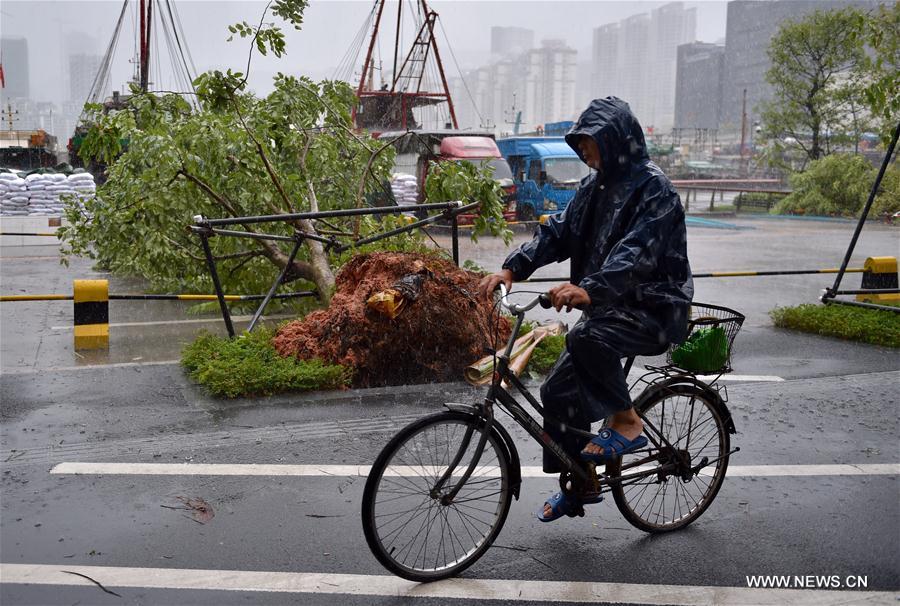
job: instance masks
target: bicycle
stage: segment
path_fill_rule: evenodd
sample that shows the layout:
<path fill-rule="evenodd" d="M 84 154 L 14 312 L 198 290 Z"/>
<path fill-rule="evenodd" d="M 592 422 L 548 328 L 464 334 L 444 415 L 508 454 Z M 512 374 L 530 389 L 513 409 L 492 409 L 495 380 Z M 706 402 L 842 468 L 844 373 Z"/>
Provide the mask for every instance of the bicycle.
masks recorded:
<path fill-rule="evenodd" d="M 611 491 L 616 505 L 628 522 L 645 532 L 660 533 L 683 528 L 698 518 L 710 505 L 722 485 L 731 453 L 730 436 L 736 430 L 726 404 L 728 391 L 716 384 L 721 373 L 730 371 L 730 358 L 719 370 L 719 374 L 708 384 L 694 373 L 671 365 L 659 367 L 647 366 L 648 373 L 637 380 L 647 385 L 633 403 L 644 424 L 648 447 L 608 461 L 602 473 L 595 465 L 571 457 L 547 434 L 535 418 L 522 407 L 505 385 L 515 388 L 545 420 L 588 439 L 596 435 L 570 427 L 550 416 L 509 367 L 510 356 L 526 312 L 539 304 L 549 309 L 550 301 L 544 293 L 525 305 L 510 304 L 503 284 L 499 302 L 516 320 L 504 352 L 497 356 L 493 380 L 481 405 L 445 404 L 447 410 L 419 419 L 398 432 L 378 455 L 367 478 L 362 501 L 362 521 L 366 541 L 378 561 L 397 576 L 420 583 L 452 577 L 472 565 L 486 552 L 503 527 L 514 495 L 519 499 L 521 476 L 519 457 L 510 433 L 493 417 L 496 405 L 544 447 L 554 454 L 561 464 L 560 489 L 568 496 L 600 495 Z M 731 342 L 744 319 L 742 315 L 721 306 L 693 304 L 690 331 L 712 326 L 726 327 Z M 627 377 L 634 357 L 627 359 L 625 371 Z M 568 515 L 584 515 L 583 507 Z"/>

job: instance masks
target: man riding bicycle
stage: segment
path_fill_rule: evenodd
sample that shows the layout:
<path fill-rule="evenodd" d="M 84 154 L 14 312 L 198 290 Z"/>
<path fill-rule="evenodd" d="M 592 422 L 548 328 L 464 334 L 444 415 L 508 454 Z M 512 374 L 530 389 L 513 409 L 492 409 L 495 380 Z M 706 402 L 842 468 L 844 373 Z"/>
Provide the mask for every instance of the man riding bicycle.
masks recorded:
<path fill-rule="evenodd" d="M 570 282 L 555 287 L 548 292 L 555 309 L 584 309 L 582 317 L 566 336 L 566 347 L 541 388 L 541 400 L 550 414 L 576 429 L 589 430 L 591 423 L 607 418 L 607 427 L 588 443 L 573 434 L 557 430 L 551 421 L 545 422 L 544 429 L 570 453 L 580 453 L 581 459 L 599 463 L 646 446 L 642 421 L 633 409 L 621 358 L 637 355 L 656 355 L 664 352 L 669 344 L 685 340 L 689 308 L 694 291 L 687 253 L 684 213 L 679 197 L 665 174 L 649 159 L 641 126 L 625 102 L 615 97 L 593 100 L 564 139 L 595 172 L 583 180 L 575 197 L 563 212 L 539 226 L 533 239 L 508 255 L 500 272 L 484 277 L 478 288 L 487 297 L 503 282 L 508 289 L 514 281 L 526 280 L 535 270 L 550 263 L 571 260 Z M 576 502 L 559 492 L 547 500 L 536 516 L 545 523 L 576 512 L 584 504 L 600 502 L 600 495 L 584 495 Z M 560 472 L 556 458 L 544 452 L 544 473 Z"/>

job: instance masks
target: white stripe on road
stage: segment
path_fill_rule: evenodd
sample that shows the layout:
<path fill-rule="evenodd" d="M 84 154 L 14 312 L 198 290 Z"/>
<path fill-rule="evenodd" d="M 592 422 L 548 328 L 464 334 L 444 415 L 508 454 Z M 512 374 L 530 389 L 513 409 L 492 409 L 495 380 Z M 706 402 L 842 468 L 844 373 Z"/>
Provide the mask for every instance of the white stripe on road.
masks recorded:
<path fill-rule="evenodd" d="M 711 382 L 715 380 L 726 382 L 785 382 L 785 379 L 779 376 L 761 375 L 738 375 L 724 374 L 722 375 L 702 375 L 698 376 L 699 379 L 706 382 Z"/>
<path fill-rule="evenodd" d="M 32 374 L 101 369 L 106 368 L 124 368 L 146 366 L 173 365 L 181 364 L 179 360 L 166 360 L 162 361 L 113 363 L 109 364 L 90 364 L 75 366 L 51 367 L 40 368 L 32 367 L 6 368 L 0 369 L 0 375 L 9 375 Z M 735 382 L 785 382 L 784 378 L 778 376 L 756 375 L 731 375 L 727 374 L 718 377 L 718 381 Z M 123 324 L 112 324 L 109 326 L 128 326 L 147 325 L 139 323 L 127 323 Z M 702 380 L 710 382 L 717 376 L 697 376 Z M 174 322 L 195 322 L 194 320 Z M 54 329 L 65 328 L 67 327 L 54 327 Z M 629 381 L 636 377 L 629 376 Z M 277 319 L 273 316 L 266 319 Z M 245 316 L 248 321 L 251 317 Z M 232 319 L 239 322 L 238 318 Z"/>
<path fill-rule="evenodd" d="M 130 362 L 106 364 L 88 364 L 76 366 L 38 368 L 34 367 L 4 368 L 0 371 L 0 375 L 13 375 L 36 374 L 72 371 L 106 369 L 117 368 L 127 368 L 149 366 L 155 366 L 176 365 L 180 364 L 180 360 L 165 360 L 161 361 L 137 362 Z"/>
<path fill-rule="evenodd" d="M 213 464 L 191 463 L 114 463 L 92 462 L 64 462 L 54 466 L 49 473 L 61 475 L 165 475 L 228 476 L 299 476 L 304 477 L 351 476 L 366 477 L 371 467 L 367 465 L 311 465 L 277 464 Z M 900 475 L 900 464 L 885 464 L 775 465 L 751 465 L 745 466 L 733 465 L 728 467 L 727 475 L 731 477 L 839 476 Z M 423 473 L 434 473 L 434 470 L 408 466 L 392 466 L 386 475 L 395 476 L 411 476 Z M 539 466 L 522 466 L 522 477 L 556 477 L 545 473 Z M 489 475 L 493 470 L 480 467 L 478 475 Z"/>
<path fill-rule="evenodd" d="M 772 606 L 786 604 L 797 606 L 844 606 L 854 604 L 895 604 L 897 594 L 892 592 L 789 589 L 755 589 L 739 587 L 489 579 L 452 579 L 419 585 L 393 576 L 346 574 L 122 567 L 27 564 L 0 564 L 0 583 L 11 584 L 96 587 L 87 579 L 63 571 L 86 575 L 108 588 L 137 588 L 255 592 L 276 592 L 302 594 L 326 594 L 420 598 L 609 603 L 698 606 L 712 604 L 727 606 Z"/>
<path fill-rule="evenodd" d="M 120 327 L 137 327 L 167 325 L 181 325 L 198 324 L 216 322 L 224 322 L 223 318 L 219 317 L 217 318 L 208 318 L 181 320 L 151 321 L 143 322 L 134 322 L 112 323 L 108 324 L 111 328 Z M 297 317 L 289 315 L 275 315 L 267 316 L 263 315 L 260 320 L 272 320 L 291 319 Z M 231 316 L 233 323 L 248 322 L 252 319 L 251 315 Z M 50 330 L 60 331 L 73 330 L 73 325 L 67 325 L 63 326 L 52 326 Z"/>

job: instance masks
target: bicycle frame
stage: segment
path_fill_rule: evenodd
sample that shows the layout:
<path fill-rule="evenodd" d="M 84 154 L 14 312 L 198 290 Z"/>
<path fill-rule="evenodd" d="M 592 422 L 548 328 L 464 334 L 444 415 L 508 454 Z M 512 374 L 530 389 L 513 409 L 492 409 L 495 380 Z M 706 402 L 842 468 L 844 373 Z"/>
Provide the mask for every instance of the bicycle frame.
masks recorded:
<path fill-rule="evenodd" d="M 578 485 L 594 487 L 595 492 L 600 492 L 604 486 L 638 480 L 657 474 L 684 471 L 682 455 L 640 411 L 636 411 L 644 423 L 649 439 L 658 452 L 630 463 L 622 469 L 632 469 L 659 460 L 659 453 L 666 449 L 677 461 L 626 475 L 620 474 L 599 476 L 595 473 L 591 475 L 587 469 L 594 470 L 592 463 L 586 470 L 585 465 L 568 454 L 520 404 L 512 394 L 504 387 L 505 383 L 515 388 L 539 414 L 544 421 L 548 421 L 560 429 L 588 438 L 595 437 L 592 433 L 571 427 L 549 415 L 516 375 L 509 368 L 511 354 L 523 322 L 525 313 L 538 303 L 539 297 L 526 306 L 503 303 L 516 316 L 516 321 L 503 353 L 497 357 L 497 363 L 490 388 L 480 407 L 473 407 L 473 413 L 485 420 L 474 455 L 463 475 L 449 492 L 441 497 L 443 504 L 449 504 L 471 476 L 478 464 L 494 422 L 493 405 L 498 404 L 544 448 L 553 453 Z M 431 491 L 435 497 L 451 476 L 471 441 L 474 425 L 470 425 L 466 430 L 458 451 L 448 467 Z M 698 464 L 689 468 L 690 475 L 696 473 L 703 467 L 718 460 L 709 461 L 705 456 Z M 502 301 L 506 301 L 506 289 L 501 285 Z M 626 365 L 626 372 L 632 365 L 634 358 L 630 357 Z"/>

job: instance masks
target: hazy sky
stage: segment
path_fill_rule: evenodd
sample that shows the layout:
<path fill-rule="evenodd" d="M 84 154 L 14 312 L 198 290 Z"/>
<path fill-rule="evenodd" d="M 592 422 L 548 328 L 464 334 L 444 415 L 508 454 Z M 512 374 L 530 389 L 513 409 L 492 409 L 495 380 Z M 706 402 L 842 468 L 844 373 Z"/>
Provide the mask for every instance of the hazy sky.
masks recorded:
<path fill-rule="evenodd" d="M 455 56 L 463 69 L 484 65 L 489 59 L 491 26 L 518 26 L 535 30 L 536 42 L 544 38 L 561 38 L 579 51 L 579 61 L 588 61 L 593 28 L 662 6 L 663 2 L 520 0 L 433 0 L 428 3 L 438 14 Z M 67 96 L 68 53 L 75 51 L 102 54 L 109 43 L 123 0 L 1 0 L 0 5 L 0 31 L 4 37 L 26 37 L 29 49 L 31 98 L 62 102 Z M 260 92 L 266 92 L 271 75 L 280 71 L 319 78 L 331 77 L 373 7 L 373 1 L 313 0 L 307 10 L 302 31 L 284 28 L 287 35 L 287 55 L 281 59 L 256 57 L 253 62 L 251 84 Z M 242 20 L 256 23 L 266 3 L 260 0 L 177 0 L 176 5 L 188 37 L 187 42 L 198 70 L 243 66 L 247 56 L 247 40 L 227 43 L 227 25 Z M 703 41 L 714 41 L 725 36 L 726 2 L 722 0 L 684 2 L 687 7 L 698 7 L 697 38 Z M 133 16 L 128 16 L 118 45 L 112 83 L 119 89 L 134 69 L 129 60 L 135 50 Z M 441 31 L 437 37 L 449 78 L 459 74 Z M 385 65 L 392 55 L 393 27 L 381 42 Z M 384 15 L 395 19 L 397 2 L 388 2 Z M 155 88 L 162 89 L 175 85 L 161 76 Z M 160 37 L 161 65 L 168 65 L 164 43 Z"/>

